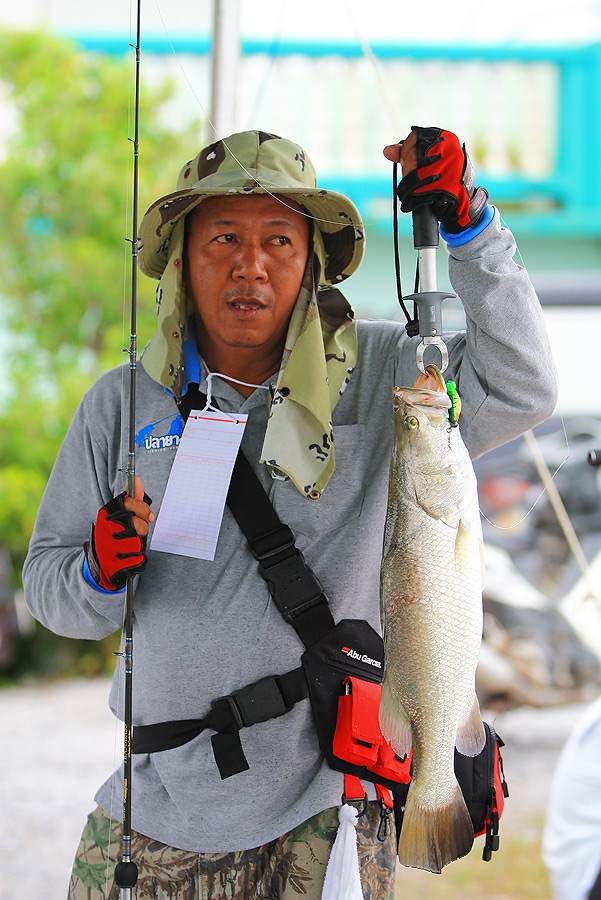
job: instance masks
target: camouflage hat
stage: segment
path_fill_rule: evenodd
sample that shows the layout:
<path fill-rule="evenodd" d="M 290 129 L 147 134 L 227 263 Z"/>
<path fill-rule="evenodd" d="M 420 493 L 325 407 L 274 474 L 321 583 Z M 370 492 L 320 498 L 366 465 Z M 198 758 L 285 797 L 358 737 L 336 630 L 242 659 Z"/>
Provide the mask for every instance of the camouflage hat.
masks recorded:
<path fill-rule="evenodd" d="M 149 207 L 140 224 L 138 258 L 141 270 L 150 277 L 160 278 L 168 262 L 170 237 L 176 223 L 206 198 L 221 195 L 250 194 L 275 194 L 293 199 L 308 211 L 321 235 L 324 253 L 322 283 L 337 284 L 349 276 L 358 268 L 364 253 L 364 230 L 360 215 L 354 204 L 342 194 L 317 188 L 314 167 L 303 149 L 297 144 L 269 133 L 258 131 L 247 131 L 224 138 L 201 150 L 196 157 L 185 165 L 179 175 L 176 191 L 161 198 Z"/>

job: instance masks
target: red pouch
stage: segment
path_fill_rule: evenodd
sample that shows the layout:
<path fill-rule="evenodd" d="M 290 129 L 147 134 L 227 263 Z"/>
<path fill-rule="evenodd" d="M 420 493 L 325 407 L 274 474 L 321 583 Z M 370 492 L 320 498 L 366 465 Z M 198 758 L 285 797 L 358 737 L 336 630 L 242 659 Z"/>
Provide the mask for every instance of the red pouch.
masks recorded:
<path fill-rule="evenodd" d="M 371 767 L 376 764 L 379 747 L 383 740 L 379 724 L 379 708 L 381 693 L 381 685 L 350 676 L 343 681 L 346 693 L 338 698 L 338 713 L 333 742 L 333 753 L 339 758 L 357 765 Z"/>
<path fill-rule="evenodd" d="M 376 763 L 368 765 L 369 770 L 382 778 L 406 784 L 410 782 L 411 778 L 412 751 L 406 757 L 402 758 L 397 755 L 389 742 L 385 742 L 382 737 L 382 743 L 378 749 L 378 757 Z"/>

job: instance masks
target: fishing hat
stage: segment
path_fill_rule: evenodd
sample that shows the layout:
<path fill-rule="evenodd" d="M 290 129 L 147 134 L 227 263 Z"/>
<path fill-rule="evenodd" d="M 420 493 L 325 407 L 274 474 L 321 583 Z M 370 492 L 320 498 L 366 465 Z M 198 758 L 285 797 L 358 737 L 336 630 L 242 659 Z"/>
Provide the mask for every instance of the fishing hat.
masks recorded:
<path fill-rule="evenodd" d="M 305 208 L 312 217 L 315 225 L 316 248 L 323 242 L 323 253 L 321 282 L 327 285 L 338 284 L 358 268 L 364 253 L 364 228 L 359 212 L 351 200 L 342 194 L 317 187 L 315 169 L 302 147 L 286 139 L 261 131 L 246 131 L 222 139 L 201 150 L 193 160 L 185 164 L 179 175 L 176 190 L 153 203 L 143 217 L 139 230 L 138 263 L 145 275 L 160 279 L 170 256 L 169 244 L 172 232 L 178 221 L 208 197 L 255 194 L 274 194 L 292 199 Z"/>

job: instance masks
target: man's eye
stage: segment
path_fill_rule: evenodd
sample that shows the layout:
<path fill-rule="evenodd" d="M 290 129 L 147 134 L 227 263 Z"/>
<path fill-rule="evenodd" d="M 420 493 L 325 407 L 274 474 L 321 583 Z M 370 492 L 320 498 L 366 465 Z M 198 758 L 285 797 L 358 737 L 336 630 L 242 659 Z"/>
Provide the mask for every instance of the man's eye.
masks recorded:
<path fill-rule="evenodd" d="M 215 240 L 222 243 L 230 243 L 235 240 L 235 236 L 233 234 L 230 233 L 226 234 L 218 235 Z"/>

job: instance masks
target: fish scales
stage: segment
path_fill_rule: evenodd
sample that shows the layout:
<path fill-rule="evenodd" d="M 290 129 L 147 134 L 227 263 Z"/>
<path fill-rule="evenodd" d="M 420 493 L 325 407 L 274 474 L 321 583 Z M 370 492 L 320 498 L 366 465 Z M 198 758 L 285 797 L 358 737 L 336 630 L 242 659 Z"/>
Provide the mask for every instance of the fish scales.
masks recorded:
<path fill-rule="evenodd" d="M 385 662 L 380 719 L 383 733 L 401 756 L 413 748 L 413 775 L 407 799 L 399 845 L 399 858 L 402 863 L 440 873 L 443 866 L 469 852 L 473 842 L 473 825 L 454 773 L 454 748 L 472 757 L 483 748 L 485 740 L 474 684 L 482 631 L 482 565 L 481 534 L 475 474 L 458 427 L 451 427 L 448 414 L 450 403 L 440 371 L 431 365 L 412 388 L 394 388 L 394 436 L 381 579 L 381 609 L 385 648 Z"/>

